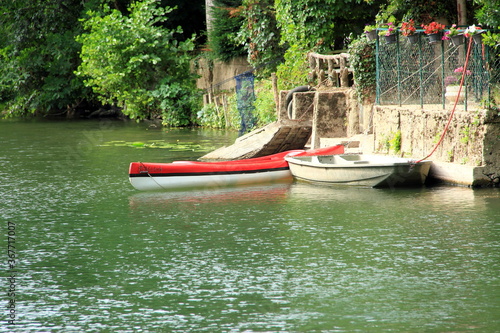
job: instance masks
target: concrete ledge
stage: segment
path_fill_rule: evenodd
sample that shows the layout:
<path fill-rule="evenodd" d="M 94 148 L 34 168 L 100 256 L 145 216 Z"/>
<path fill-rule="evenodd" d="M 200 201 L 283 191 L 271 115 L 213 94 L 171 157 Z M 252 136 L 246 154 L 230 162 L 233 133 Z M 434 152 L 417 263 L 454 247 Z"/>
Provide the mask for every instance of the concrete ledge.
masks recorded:
<path fill-rule="evenodd" d="M 349 138 L 320 138 L 320 148 L 332 146 L 340 144 L 344 145 L 346 149 L 346 152 L 352 153 L 356 152 L 359 153 L 370 154 L 374 153 L 374 136 L 369 134 L 359 134 Z"/>
<path fill-rule="evenodd" d="M 484 174 L 484 167 L 479 167 L 442 162 L 433 161 L 429 174 L 430 178 L 447 183 L 469 186 L 487 186 L 492 184 L 492 180 Z"/>

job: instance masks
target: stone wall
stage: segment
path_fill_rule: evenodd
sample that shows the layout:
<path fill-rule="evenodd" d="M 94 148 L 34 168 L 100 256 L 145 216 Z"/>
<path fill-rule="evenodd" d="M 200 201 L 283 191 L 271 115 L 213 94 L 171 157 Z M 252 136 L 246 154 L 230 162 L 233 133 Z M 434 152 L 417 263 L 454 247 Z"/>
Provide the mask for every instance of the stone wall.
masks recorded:
<path fill-rule="evenodd" d="M 498 181 L 500 174 L 500 119 L 483 109 L 465 110 L 461 106 L 461 110 L 456 111 L 441 143 L 429 158 L 433 162 L 435 177 L 449 182 L 467 185 L 479 186 Z M 442 107 L 429 105 L 422 109 L 416 106 L 412 107 L 376 106 L 373 117 L 373 127 L 375 152 L 394 154 L 394 145 L 399 135 L 400 139 L 400 155 L 420 159 L 425 157 L 431 153 L 440 139 L 449 120 L 450 108 L 443 111 Z"/>
<path fill-rule="evenodd" d="M 430 153 L 440 138 L 448 122 L 449 114 L 448 110 L 426 109 L 403 107 L 376 106 L 373 119 L 374 123 L 375 147 L 377 151 L 390 153 L 389 143 L 399 132 L 401 136 L 400 154 L 409 156 L 424 157 Z M 432 158 L 445 162 L 454 162 L 466 165 L 481 165 L 482 159 L 482 143 L 484 139 L 484 114 L 480 111 L 474 112 L 455 112 L 454 116 L 444 137 L 442 142 L 434 153 Z"/>
<path fill-rule="evenodd" d="M 244 73 L 252 68 L 244 57 L 234 58 L 227 62 L 212 61 L 205 58 L 201 58 L 192 63 L 192 71 L 200 76 L 197 81 L 197 88 L 202 89 L 208 89 L 212 87 L 214 91 L 227 90 L 231 90 L 235 88 L 235 83 L 234 76 Z"/>

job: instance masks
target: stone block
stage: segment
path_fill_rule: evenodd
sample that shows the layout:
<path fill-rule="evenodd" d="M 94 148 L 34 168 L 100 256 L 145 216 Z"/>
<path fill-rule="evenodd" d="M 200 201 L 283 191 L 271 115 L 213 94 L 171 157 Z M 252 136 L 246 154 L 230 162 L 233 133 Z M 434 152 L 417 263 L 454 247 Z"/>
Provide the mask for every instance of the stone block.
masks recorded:
<path fill-rule="evenodd" d="M 320 145 L 320 138 L 325 137 L 333 138 L 336 137 L 345 137 L 347 134 L 347 130 L 346 117 L 348 104 L 345 90 L 337 90 L 333 91 L 327 91 L 317 92 L 315 96 L 314 106 L 313 127 L 313 132 L 311 140 L 311 144 L 313 148 L 318 148 Z"/>

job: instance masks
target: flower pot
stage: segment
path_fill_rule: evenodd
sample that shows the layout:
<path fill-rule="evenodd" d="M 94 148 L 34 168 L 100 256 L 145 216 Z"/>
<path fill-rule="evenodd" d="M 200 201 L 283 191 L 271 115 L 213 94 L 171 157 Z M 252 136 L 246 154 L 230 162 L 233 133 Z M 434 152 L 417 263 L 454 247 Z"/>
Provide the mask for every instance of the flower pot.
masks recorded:
<path fill-rule="evenodd" d="M 418 34 L 412 34 L 414 35 L 409 35 L 408 34 L 407 39 L 410 44 L 414 44 L 418 43 L 419 38 Z"/>
<path fill-rule="evenodd" d="M 472 35 L 473 41 L 474 39 L 475 44 L 482 44 L 482 39 L 483 37 L 481 33 L 477 34 Z"/>
<path fill-rule="evenodd" d="M 451 36 L 450 38 L 452 42 L 453 46 L 458 46 L 463 44 L 465 40 L 463 34 L 457 34 L 459 35 Z"/>
<path fill-rule="evenodd" d="M 391 35 L 386 35 L 384 36 L 386 41 L 386 44 L 392 44 L 397 42 L 397 35 L 395 34 L 389 34 Z"/>
<path fill-rule="evenodd" d="M 446 87 L 445 97 L 449 102 L 454 104 L 457 98 L 459 91 L 460 86 L 458 85 L 450 85 Z M 462 87 L 462 92 L 461 90 L 460 95 L 458 98 L 458 103 L 462 103 L 464 101 L 465 97 L 465 93 L 464 91 L 465 87 Z"/>
<path fill-rule="evenodd" d="M 441 41 L 442 40 L 443 34 L 442 32 L 440 32 L 436 33 L 428 34 L 429 42 L 430 43 L 436 43 Z"/>
<path fill-rule="evenodd" d="M 369 41 L 374 40 L 375 40 L 377 36 L 377 31 L 375 30 L 371 30 L 373 31 L 365 32 L 366 36 Z"/>

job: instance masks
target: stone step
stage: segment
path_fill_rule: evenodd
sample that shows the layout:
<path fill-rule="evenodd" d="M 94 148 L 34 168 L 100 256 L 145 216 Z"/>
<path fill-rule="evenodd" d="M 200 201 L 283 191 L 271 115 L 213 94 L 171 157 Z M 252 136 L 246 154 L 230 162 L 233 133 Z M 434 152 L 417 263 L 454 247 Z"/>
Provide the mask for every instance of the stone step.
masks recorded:
<path fill-rule="evenodd" d="M 346 153 L 361 153 L 370 154 L 374 152 L 374 138 L 373 134 L 359 134 L 349 138 L 320 138 L 320 147 L 326 147 L 334 145 L 341 144 L 345 146 Z"/>
<path fill-rule="evenodd" d="M 320 138 L 320 148 L 325 147 L 327 147 L 342 144 L 340 145 L 344 145 L 347 148 L 359 148 L 360 144 L 360 140 L 353 140 L 349 138 Z"/>

